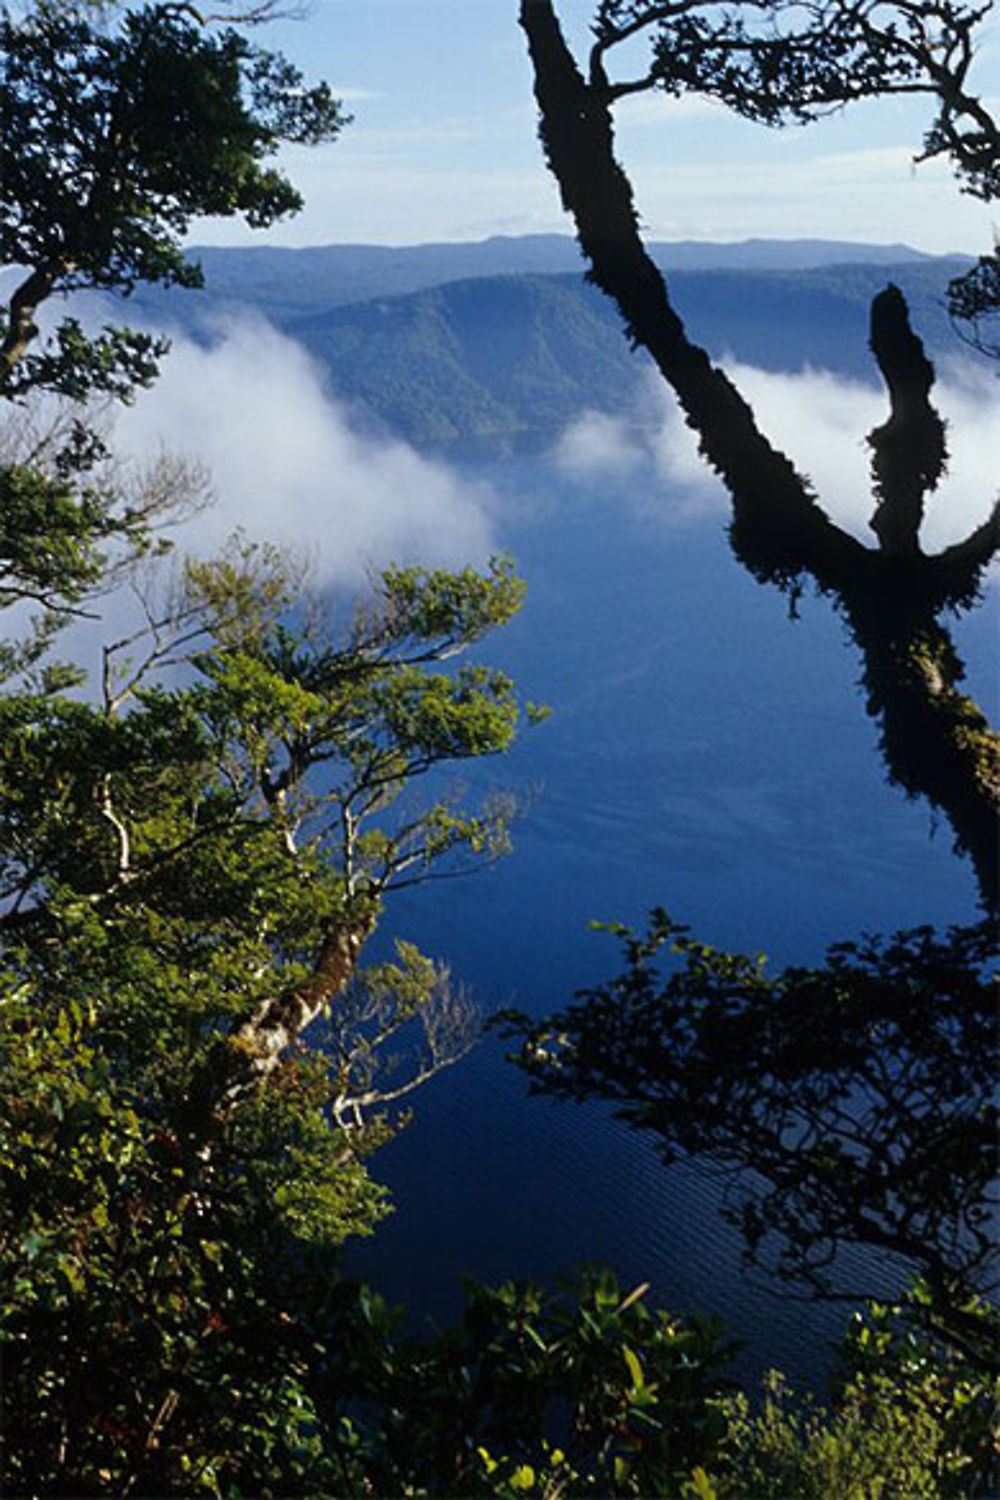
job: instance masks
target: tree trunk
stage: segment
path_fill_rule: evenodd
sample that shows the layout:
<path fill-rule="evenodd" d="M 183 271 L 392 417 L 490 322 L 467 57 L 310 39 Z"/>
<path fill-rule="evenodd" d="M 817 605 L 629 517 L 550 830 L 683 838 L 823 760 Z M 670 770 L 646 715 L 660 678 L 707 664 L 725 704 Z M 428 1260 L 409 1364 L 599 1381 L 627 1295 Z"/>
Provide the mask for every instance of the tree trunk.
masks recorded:
<path fill-rule="evenodd" d="M 890 778 L 909 794 L 926 796 L 950 820 L 958 849 L 971 858 L 983 905 L 996 912 L 1000 896 L 1000 740 L 975 704 L 956 690 L 965 670 L 939 617 L 944 609 L 968 608 L 976 599 L 984 569 L 1000 547 L 1000 505 L 971 536 L 936 556 L 926 556 L 918 544 L 924 501 L 945 468 L 944 426 L 929 400 L 934 372 L 909 324 L 905 301 L 896 287 L 888 287 L 872 304 L 872 348 L 889 390 L 890 419 L 870 435 L 878 549 L 870 549 L 836 525 L 820 507 L 807 479 L 760 432 L 749 404 L 703 349 L 692 342 L 670 301 L 667 284 L 642 243 L 630 182 L 615 159 L 610 89 L 599 68 L 587 83 L 565 43 L 550 0 L 521 0 L 520 16 L 533 64 L 543 149 L 590 265 L 588 276 L 620 307 L 632 345 L 645 347 L 678 399 L 703 453 L 729 491 L 733 511 L 729 534 L 735 556 L 758 580 L 782 587 L 797 601 L 805 575 L 835 600 L 863 654 L 869 711 L 880 720 L 880 744 Z"/>

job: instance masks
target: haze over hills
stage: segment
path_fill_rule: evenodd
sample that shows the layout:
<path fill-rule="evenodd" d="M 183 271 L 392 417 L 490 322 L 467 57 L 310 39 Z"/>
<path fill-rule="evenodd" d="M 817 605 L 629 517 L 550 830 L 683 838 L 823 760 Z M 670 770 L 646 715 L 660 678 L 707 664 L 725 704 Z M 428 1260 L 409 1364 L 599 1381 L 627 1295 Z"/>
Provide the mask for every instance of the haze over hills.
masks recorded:
<path fill-rule="evenodd" d="M 641 409 L 646 358 L 630 352 L 613 305 L 578 276 L 519 275 L 452 282 L 403 297 L 377 299 L 288 321 L 284 329 L 320 360 L 337 395 L 361 406 L 379 425 L 417 445 L 520 449 L 549 441 L 585 409 L 623 416 Z M 959 347 L 942 305 L 946 280 L 940 263 L 883 267 L 860 265 L 802 271 L 700 271 L 671 274 L 672 297 L 694 336 L 718 358 L 731 358 L 772 372 L 821 368 L 859 380 L 877 380 L 868 349 L 868 310 L 871 299 L 891 278 L 908 294 L 915 321 L 931 353 Z"/>
<path fill-rule="evenodd" d="M 542 1012 L 606 972 L 614 960 L 586 940 L 593 918 L 641 923 L 653 903 L 664 903 L 709 943 L 811 963 L 831 940 L 920 922 L 965 920 L 971 882 L 942 837 L 930 843 L 925 809 L 886 789 L 870 723 L 855 695 L 858 664 L 828 603 L 808 597 L 793 628 L 785 600 L 758 586 L 729 556 L 721 508 L 686 474 L 659 469 L 659 454 L 629 425 L 636 465 L 624 471 L 565 467 L 558 441 L 587 410 L 642 421 L 645 361 L 628 350 L 614 306 L 585 281 L 571 240 L 544 237 L 471 246 L 205 251 L 208 293 L 134 299 L 151 320 L 174 318 L 183 336 L 180 446 L 205 436 L 240 525 L 261 521 L 265 534 L 350 552 L 359 531 L 399 550 L 364 554 L 410 559 L 399 517 L 422 516 L 420 537 L 450 533 L 481 502 L 490 544 L 513 554 L 530 587 L 525 607 L 489 656 L 553 712 L 551 721 L 472 785 L 513 790 L 526 806 L 511 857 L 478 881 L 400 893 L 382 940 L 402 935 L 449 963 L 487 1009 L 509 1003 Z M 842 1317 L 771 1297 L 742 1280 L 738 1244 L 718 1218 L 717 1184 L 669 1177 L 642 1143 L 596 1112 L 543 1113 L 491 1044 L 421 1095 L 414 1123 L 379 1159 L 399 1211 L 350 1266 L 421 1317 L 452 1315 L 459 1275 L 552 1277 L 581 1254 L 614 1263 L 629 1286 L 648 1280 L 662 1305 L 720 1310 L 759 1361 L 819 1381 Z M 671 293 L 696 340 L 766 372 L 819 369 L 874 382 L 867 328 L 869 299 L 891 279 L 903 288 L 932 354 L 961 351 L 942 306 L 946 284 L 962 262 L 891 247 L 759 242 L 741 246 L 669 246 Z M 810 422 L 842 459 L 856 460 L 866 500 L 864 434 L 876 419 L 832 381 L 839 425 L 824 426 L 807 378 L 792 410 L 797 432 Z M 993 693 L 994 623 L 986 609 L 971 617 L 961 638 L 975 696 Z M 293 347 L 246 316 L 264 317 L 311 353 L 324 378 Z"/>
<path fill-rule="evenodd" d="M 378 297 L 401 295 L 456 280 L 517 274 L 583 273 L 583 260 L 574 240 L 568 235 L 541 234 L 516 237 L 494 237 L 481 242 L 428 244 L 398 247 L 348 244 L 295 249 L 266 246 L 235 248 L 193 246 L 189 254 L 203 266 L 206 286 L 196 301 L 203 305 L 233 302 L 266 305 L 277 319 Z M 856 264 L 879 265 L 919 264 L 941 260 L 901 244 L 877 245 L 821 240 L 751 240 L 729 243 L 690 241 L 654 242 L 650 248 L 658 264 L 669 270 L 808 270 L 823 266 Z M 142 290 L 142 304 L 176 307 L 183 293 L 152 293 Z"/>
<path fill-rule="evenodd" d="M 325 369 L 331 389 L 371 426 L 424 447 L 480 452 L 521 451 L 546 443 L 584 410 L 633 414 L 641 400 L 644 360 L 629 351 L 614 307 L 584 281 L 577 246 L 569 237 L 543 235 L 466 244 L 403 247 L 333 246 L 304 249 L 210 249 L 200 252 L 206 276 L 206 292 L 144 292 L 133 301 L 144 320 L 171 325 L 203 342 L 217 337 L 219 316 L 231 318 L 252 309 L 306 347 Z M 855 245 L 834 241 L 754 241 L 728 245 L 681 242 L 653 247 L 669 274 L 672 295 L 694 338 L 719 358 L 729 357 L 773 372 L 819 368 L 864 381 L 876 379 L 867 347 L 868 306 L 873 295 L 891 279 L 907 293 L 916 324 L 931 354 L 960 348 L 944 311 L 945 286 L 964 262 L 895 246 Z"/>

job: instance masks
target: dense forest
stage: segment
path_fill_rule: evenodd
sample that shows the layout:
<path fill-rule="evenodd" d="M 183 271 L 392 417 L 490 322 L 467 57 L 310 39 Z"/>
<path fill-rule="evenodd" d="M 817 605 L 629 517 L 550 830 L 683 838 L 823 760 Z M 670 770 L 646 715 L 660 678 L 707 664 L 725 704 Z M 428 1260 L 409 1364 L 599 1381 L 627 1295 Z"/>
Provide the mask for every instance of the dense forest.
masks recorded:
<path fill-rule="evenodd" d="M 960 329 L 990 359 L 996 258 L 950 264 L 950 310 L 938 305 L 941 268 L 900 252 L 834 266 L 803 245 L 786 267 L 692 265 L 692 248 L 643 245 L 630 184 L 615 156 L 611 106 L 638 87 L 701 91 L 768 125 L 866 97 L 924 89 L 939 111 L 924 150 L 947 158 L 970 193 L 991 201 L 1000 172 L 997 127 L 964 75 L 981 10 L 898 0 L 887 22 L 836 1 L 817 9 L 602 1 L 586 74 L 566 47 L 550 0 L 521 0 L 546 154 L 576 225 L 591 284 L 569 274 L 564 241 L 527 241 L 512 271 L 507 246 L 465 247 L 373 258 L 316 251 L 290 276 L 281 257 L 188 256 L 184 242 L 209 215 L 266 230 L 302 204 L 274 157 L 285 146 L 331 143 L 350 124 L 332 91 L 265 48 L 269 2 L 216 18 L 187 5 L 32 1 L 0 11 L 3 308 L 0 312 L 0 605 L 3 609 L 0 769 L 1 1486 L 10 1496 L 660 1495 L 686 1500 L 854 1500 L 985 1495 L 996 1482 L 995 939 L 1000 741 L 968 689 L 955 620 L 977 610 L 1000 537 L 1000 509 L 940 550 L 924 550 L 922 526 L 953 440 L 935 406 L 935 354 Z M 346 368 L 369 421 L 436 452 L 531 452 L 583 409 L 618 419 L 653 378 L 670 386 L 728 498 L 729 563 L 797 615 L 808 591 L 837 614 L 894 791 L 934 810 L 978 896 L 961 925 L 846 937 L 813 962 L 770 968 L 760 955 L 717 948 L 656 905 L 645 930 L 610 923 L 620 971 L 543 1016 L 509 1006 L 485 1020 L 537 1095 L 609 1106 L 659 1154 L 727 1174 L 726 1212 L 747 1257 L 797 1295 L 843 1303 L 845 1336 L 830 1390 L 798 1391 L 779 1373 L 741 1389 L 724 1319 L 656 1305 L 649 1288 L 592 1265 L 552 1285 L 469 1283 L 455 1322 L 425 1334 L 344 1268 L 345 1246 L 378 1233 L 392 1205 L 378 1163 L 428 1086 L 446 1088 L 485 1027 L 461 974 L 399 933 L 410 892 L 447 904 L 450 881 L 501 861 L 530 807 L 480 777 L 548 717 L 499 662 L 527 590 L 509 559 L 449 568 L 391 562 L 346 598 L 311 578 L 308 560 L 239 530 L 210 558 L 183 555 L 172 528 L 209 504 L 210 478 L 194 456 L 166 451 L 143 463 L 118 448 L 109 415 L 154 385 L 170 358 L 164 323 L 197 342 L 220 306 L 249 298 L 334 374 Z M 844 529 L 755 419 L 726 362 L 784 371 L 818 363 L 884 387 L 884 420 L 869 433 L 873 546 Z M 866 1300 L 849 1278 L 858 1256 L 882 1256 L 897 1278 L 886 1295 Z M 650 69 L 639 80 L 609 76 L 617 45 L 648 38 Z M 101 634 L 95 669 L 74 649 L 83 625 Z M 844 323 L 857 327 L 857 359 L 841 366 Z"/>

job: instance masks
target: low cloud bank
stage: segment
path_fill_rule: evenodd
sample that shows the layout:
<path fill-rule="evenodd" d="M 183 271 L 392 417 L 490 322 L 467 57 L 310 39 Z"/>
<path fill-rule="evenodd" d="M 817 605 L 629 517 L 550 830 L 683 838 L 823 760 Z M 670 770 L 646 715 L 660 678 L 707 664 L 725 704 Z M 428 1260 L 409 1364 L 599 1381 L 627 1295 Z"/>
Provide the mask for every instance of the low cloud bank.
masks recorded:
<path fill-rule="evenodd" d="M 216 341 L 207 348 L 177 337 L 156 385 L 119 418 L 115 434 L 122 449 L 146 458 L 164 449 L 205 463 L 216 502 L 177 531 L 179 547 L 202 554 L 214 551 L 237 526 L 251 539 L 273 541 L 310 554 L 318 587 L 353 587 L 363 582 L 367 570 L 393 561 L 440 566 L 482 564 L 495 549 L 488 488 L 460 480 L 444 463 L 423 457 L 405 443 L 361 432 L 345 407 L 325 390 L 321 372 L 304 351 L 261 319 L 221 323 Z"/>
<path fill-rule="evenodd" d="M 872 507 L 866 434 L 887 418 L 885 398 L 878 388 L 815 369 L 796 374 L 773 373 L 729 360 L 723 366 L 755 410 L 759 427 L 812 481 L 820 502 L 832 517 L 868 543 L 875 541 L 867 523 Z M 625 419 L 588 411 L 565 430 L 552 455 L 559 470 L 586 483 L 627 482 L 654 468 L 658 483 L 652 492 L 648 483 L 636 484 L 637 502 L 643 513 L 677 524 L 725 513 L 729 505 L 721 484 L 697 453 L 697 440 L 660 379 L 651 373 L 636 408 Z M 986 517 L 998 492 L 995 455 L 1000 451 L 1000 408 L 995 371 L 958 360 L 942 368 L 935 399 L 948 424 L 950 458 L 947 476 L 929 502 L 922 537 L 931 551 L 960 538 Z"/>

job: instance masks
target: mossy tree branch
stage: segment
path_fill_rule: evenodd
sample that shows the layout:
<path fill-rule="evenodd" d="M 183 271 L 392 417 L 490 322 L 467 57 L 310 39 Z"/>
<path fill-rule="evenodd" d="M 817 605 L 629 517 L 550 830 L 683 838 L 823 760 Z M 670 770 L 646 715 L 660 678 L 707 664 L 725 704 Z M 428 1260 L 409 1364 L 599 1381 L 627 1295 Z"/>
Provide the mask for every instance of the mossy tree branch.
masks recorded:
<path fill-rule="evenodd" d="M 869 709 L 880 721 L 881 747 L 890 777 L 910 795 L 923 795 L 949 818 L 959 850 L 970 856 L 984 906 L 995 911 L 1000 901 L 997 852 L 1000 829 L 1000 740 L 976 705 L 957 689 L 965 671 L 939 615 L 946 609 L 968 608 L 977 598 L 983 572 L 1000 547 L 1000 509 L 964 540 L 934 557 L 923 554 L 918 539 L 926 499 L 945 469 L 944 425 L 929 401 L 934 372 L 910 326 L 905 301 L 895 286 L 881 292 L 872 309 L 872 348 L 889 390 L 890 416 L 871 436 L 877 548 L 868 548 L 830 520 L 806 479 L 758 428 L 753 411 L 726 375 L 690 337 L 670 300 L 668 285 L 642 243 L 631 183 L 616 159 L 610 92 L 600 66 L 585 80 L 563 37 L 551 0 L 521 0 L 520 16 L 533 65 L 543 148 L 590 265 L 588 277 L 617 303 L 633 346 L 647 349 L 699 438 L 702 455 L 723 480 L 731 499 L 730 541 L 737 559 L 760 581 L 774 584 L 798 598 L 805 578 L 834 599 L 862 653 Z"/>

